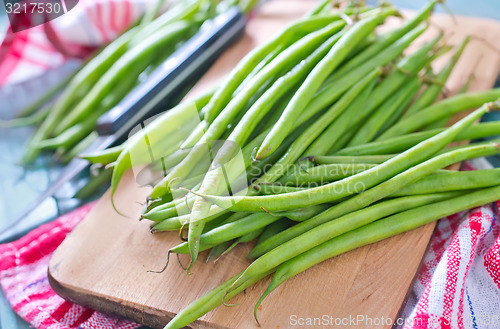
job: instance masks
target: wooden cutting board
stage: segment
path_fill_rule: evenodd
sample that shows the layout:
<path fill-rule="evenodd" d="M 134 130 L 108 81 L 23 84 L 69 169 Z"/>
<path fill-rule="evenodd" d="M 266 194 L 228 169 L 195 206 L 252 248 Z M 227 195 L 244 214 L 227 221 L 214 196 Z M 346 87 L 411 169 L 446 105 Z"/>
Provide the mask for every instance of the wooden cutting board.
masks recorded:
<path fill-rule="evenodd" d="M 149 222 L 137 220 L 142 208 L 140 204 L 149 192 L 149 188 L 139 187 L 130 174 L 124 178 L 115 198 L 118 208 L 129 217 L 122 217 L 112 209 L 108 193 L 99 201 L 91 213 L 66 239 L 56 251 L 49 265 L 49 279 L 55 291 L 68 300 L 105 312 L 122 316 L 155 328 L 161 328 L 180 310 L 197 298 L 242 270 L 249 264 L 244 257 L 250 249 L 250 245 L 239 246 L 217 262 L 208 264 L 199 260 L 188 277 L 174 259 L 162 275 L 148 272 L 161 269 L 165 263 L 168 249 L 180 242 L 176 233 L 149 234 Z M 430 225 L 354 251 L 324 262 L 296 276 L 275 290 L 263 303 L 259 315 L 263 328 L 281 328 L 304 327 L 308 318 L 318 318 L 345 328 L 352 327 L 349 318 L 372 319 L 358 322 L 358 328 L 389 328 L 399 312 L 432 235 L 435 225 Z M 473 71 L 475 76 L 469 89 L 478 90 L 492 87 L 500 68 L 499 52 L 491 49 L 500 33 L 500 24 L 494 21 L 459 17 L 457 24 L 448 16 L 437 16 L 432 23 L 447 32 L 446 37 L 449 43 L 457 44 L 468 34 L 481 38 L 470 43 L 447 85 L 450 95 L 462 87 Z M 250 20 L 245 37 L 225 53 L 195 88 L 191 95 L 205 90 L 226 74 L 250 50 L 276 33 L 288 22 L 300 18 L 314 3 L 310 1 L 282 0 L 266 3 L 259 15 Z M 209 313 L 193 324 L 192 328 L 257 328 L 252 315 L 253 306 L 269 282 L 268 277 L 231 301 L 242 305 L 235 307 L 220 307 Z M 310 327 L 322 328 L 329 326 L 324 321 Z M 433 36 L 429 32 L 420 42 Z M 186 265 L 189 257 L 181 257 Z M 397 24 L 396 18 L 391 24 Z"/>

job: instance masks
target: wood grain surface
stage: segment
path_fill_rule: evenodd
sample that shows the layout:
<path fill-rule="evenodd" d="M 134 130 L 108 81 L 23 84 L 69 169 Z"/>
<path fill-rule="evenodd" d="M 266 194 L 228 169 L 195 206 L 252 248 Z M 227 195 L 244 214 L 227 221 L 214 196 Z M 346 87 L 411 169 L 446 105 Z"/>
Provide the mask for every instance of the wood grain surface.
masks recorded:
<path fill-rule="evenodd" d="M 193 275 L 187 276 L 173 257 L 167 270 L 161 274 L 147 272 L 161 269 L 166 262 L 168 249 L 179 242 L 177 233 L 149 234 L 149 223 L 137 221 L 142 208 L 141 204 L 150 188 L 139 187 L 130 173 L 123 180 L 115 198 L 118 208 L 128 216 L 119 216 L 111 206 L 108 192 L 98 203 L 90 214 L 68 237 L 56 251 L 49 265 L 49 279 L 55 291 L 68 300 L 105 312 L 122 316 L 155 328 L 161 328 L 182 308 L 243 269 L 249 264 L 244 257 L 252 246 L 248 245 L 239 246 L 216 263 L 204 264 L 205 252 L 192 270 Z M 421 228 L 372 245 L 361 248 L 322 263 L 292 278 L 273 292 L 263 303 L 259 315 L 263 328 L 331 327 L 352 328 L 351 318 L 359 319 L 356 328 L 389 328 L 396 317 L 414 278 L 435 226 L 431 224 Z M 459 17 L 456 24 L 449 16 L 438 16 L 433 21 L 433 25 L 445 31 L 447 43 L 457 44 L 468 34 L 483 40 L 473 40 L 464 53 L 447 86 L 448 94 L 452 94 L 459 90 L 474 70 L 471 90 L 485 89 L 493 86 L 500 64 L 499 53 L 491 49 L 500 31 L 500 24 L 493 21 Z M 252 48 L 270 38 L 285 24 L 302 16 L 312 5 L 312 1 L 276 0 L 266 4 L 259 15 L 250 21 L 245 37 L 224 54 L 194 89 L 191 96 L 212 86 L 222 77 Z M 220 307 L 209 313 L 193 324 L 192 328 L 258 328 L 253 318 L 253 306 L 271 279 L 266 278 L 231 301 L 240 305 L 236 307 Z M 310 326 L 298 325 L 300 319 L 305 321 L 316 317 L 323 321 Z M 431 32 L 423 36 L 419 43 L 433 36 Z M 189 257 L 180 257 L 182 262 L 187 263 Z M 438 66 L 444 64 L 444 58 L 438 61 Z M 389 24 L 399 24 L 395 18 Z"/>

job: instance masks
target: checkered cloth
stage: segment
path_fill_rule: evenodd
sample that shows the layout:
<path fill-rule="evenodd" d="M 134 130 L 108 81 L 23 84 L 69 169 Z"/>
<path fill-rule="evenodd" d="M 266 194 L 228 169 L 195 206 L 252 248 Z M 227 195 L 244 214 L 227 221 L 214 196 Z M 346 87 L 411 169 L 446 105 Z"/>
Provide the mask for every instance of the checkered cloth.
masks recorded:
<path fill-rule="evenodd" d="M 35 328 L 46 329 L 95 328 L 118 329 L 132 329 L 140 327 L 140 325 L 86 308 L 66 301 L 60 297 L 51 289 L 47 277 L 48 263 L 53 253 L 69 232 L 86 216 L 94 204 L 89 204 L 61 217 L 54 221 L 38 228 L 16 242 L 0 245 L 0 284 L 7 299 L 15 311 Z"/>
<path fill-rule="evenodd" d="M 487 328 L 496 329 L 500 328 L 500 224 L 497 220 L 499 213 L 500 201 L 495 204 L 491 204 L 450 216 L 440 220 L 425 258 L 416 282 L 413 288 L 406 310 L 405 329 L 416 329 L 453 328 L 461 329 L 478 328 L 483 329 Z M 487 167 L 486 161 L 482 160 L 464 166 L 463 170 L 469 170 Z"/>
<path fill-rule="evenodd" d="M 47 23 L 14 33 L 13 27 L 9 26 L 6 36 L 0 46 L 0 85 L 11 84 L 22 81 L 41 74 L 49 69 L 61 66 L 66 61 L 71 58 L 86 58 L 98 47 L 108 43 L 140 17 L 149 5 L 153 4 L 155 0 L 80 0 L 75 8 Z M 30 17 L 23 15 L 13 24 L 29 26 Z"/>

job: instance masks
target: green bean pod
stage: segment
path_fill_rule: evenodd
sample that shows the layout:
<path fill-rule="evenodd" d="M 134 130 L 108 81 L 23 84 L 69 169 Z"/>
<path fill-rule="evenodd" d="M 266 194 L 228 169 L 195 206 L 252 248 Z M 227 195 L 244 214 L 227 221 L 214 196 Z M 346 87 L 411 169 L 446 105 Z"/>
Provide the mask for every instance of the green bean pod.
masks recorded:
<path fill-rule="evenodd" d="M 434 80 L 438 82 L 428 86 L 425 90 L 415 101 L 408 109 L 403 116 L 404 119 L 414 114 L 422 109 L 427 107 L 433 103 L 437 98 L 443 89 L 444 86 L 461 56 L 466 46 L 470 40 L 470 37 L 467 37 L 458 48 L 456 52 L 445 66 L 437 75 Z"/>
<path fill-rule="evenodd" d="M 337 155 L 352 156 L 377 155 L 382 155 L 398 153 L 416 145 L 424 140 L 443 132 L 446 128 L 432 130 L 419 132 L 391 138 L 385 140 L 368 143 L 363 145 L 359 145 L 343 149 L 336 152 Z M 479 139 L 499 135 L 500 127 L 500 122 L 488 122 L 473 125 L 457 136 L 454 141 L 459 141 Z"/>
<path fill-rule="evenodd" d="M 237 221 L 222 225 L 210 231 L 200 235 L 199 242 L 199 251 L 201 252 L 221 243 L 238 238 L 242 236 L 264 227 L 278 220 L 283 217 L 277 215 L 273 215 L 266 213 L 254 213 L 256 214 L 251 214 Z M 190 253 L 187 241 L 169 250 L 174 253 L 186 254 Z"/>

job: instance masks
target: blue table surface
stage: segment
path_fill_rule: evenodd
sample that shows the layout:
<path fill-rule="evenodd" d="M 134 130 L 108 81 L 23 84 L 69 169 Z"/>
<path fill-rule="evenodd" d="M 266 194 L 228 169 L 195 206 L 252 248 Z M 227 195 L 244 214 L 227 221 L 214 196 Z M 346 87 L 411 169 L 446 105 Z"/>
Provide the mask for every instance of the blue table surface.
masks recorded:
<path fill-rule="evenodd" d="M 449 0 L 445 3 L 451 11 L 456 14 L 474 16 L 495 19 L 500 21 L 500 0 L 477 0 L 473 2 L 466 0 Z M 22 149 L 22 143 L 12 143 L 13 140 L 23 141 L 23 138 L 16 138 L 17 135 L 25 135 L 26 131 L 19 129 L 9 134 L 9 142 L 5 143 L 7 132 L 0 130 L 0 169 L 4 174 L 6 169 L 12 171 L 4 177 L 9 177 L 11 181 L 18 177 L 22 176 L 21 169 L 3 168 L 4 159 L 9 158 L 18 158 Z M 24 329 L 29 328 L 28 324 L 24 321 L 12 311 L 2 292 L 0 290 L 0 328 L 5 329 Z M 427 0 L 397 0 L 392 2 L 399 7 L 411 9 L 419 9 Z M 12 201 L 7 192 L 0 199 L 0 217 L 4 217 L 9 214 L 8 205 L 12 205 Z M 4 5 L 0 0 L 0 41 L 5 31 L 6 21 Z M 43 176 L 43 173 L 35 173 L 33 178 L 28 177 L 27 183 L 36 181 L 40 186 L 47 185 L 47 178 Z M 491 113 L 483 119 L 487 121 L 494 120 L 500 120 L 500 113 Z M 6 184 L 10 184 L 8 180 L 0 180 L 0 191 L 6 191 Z M 491 158 L 490 160 L 495 166 L 500 167 L 500 158 Z M 437 9 L 438 12 L 446 12 L 440 5 Z M 367 3 L 376 3 L 376 1 L 368 0 Z M 500 87 L 500 78 L 496 85 Z M 3 226 L 0 219 L 0 227 Z"/>

